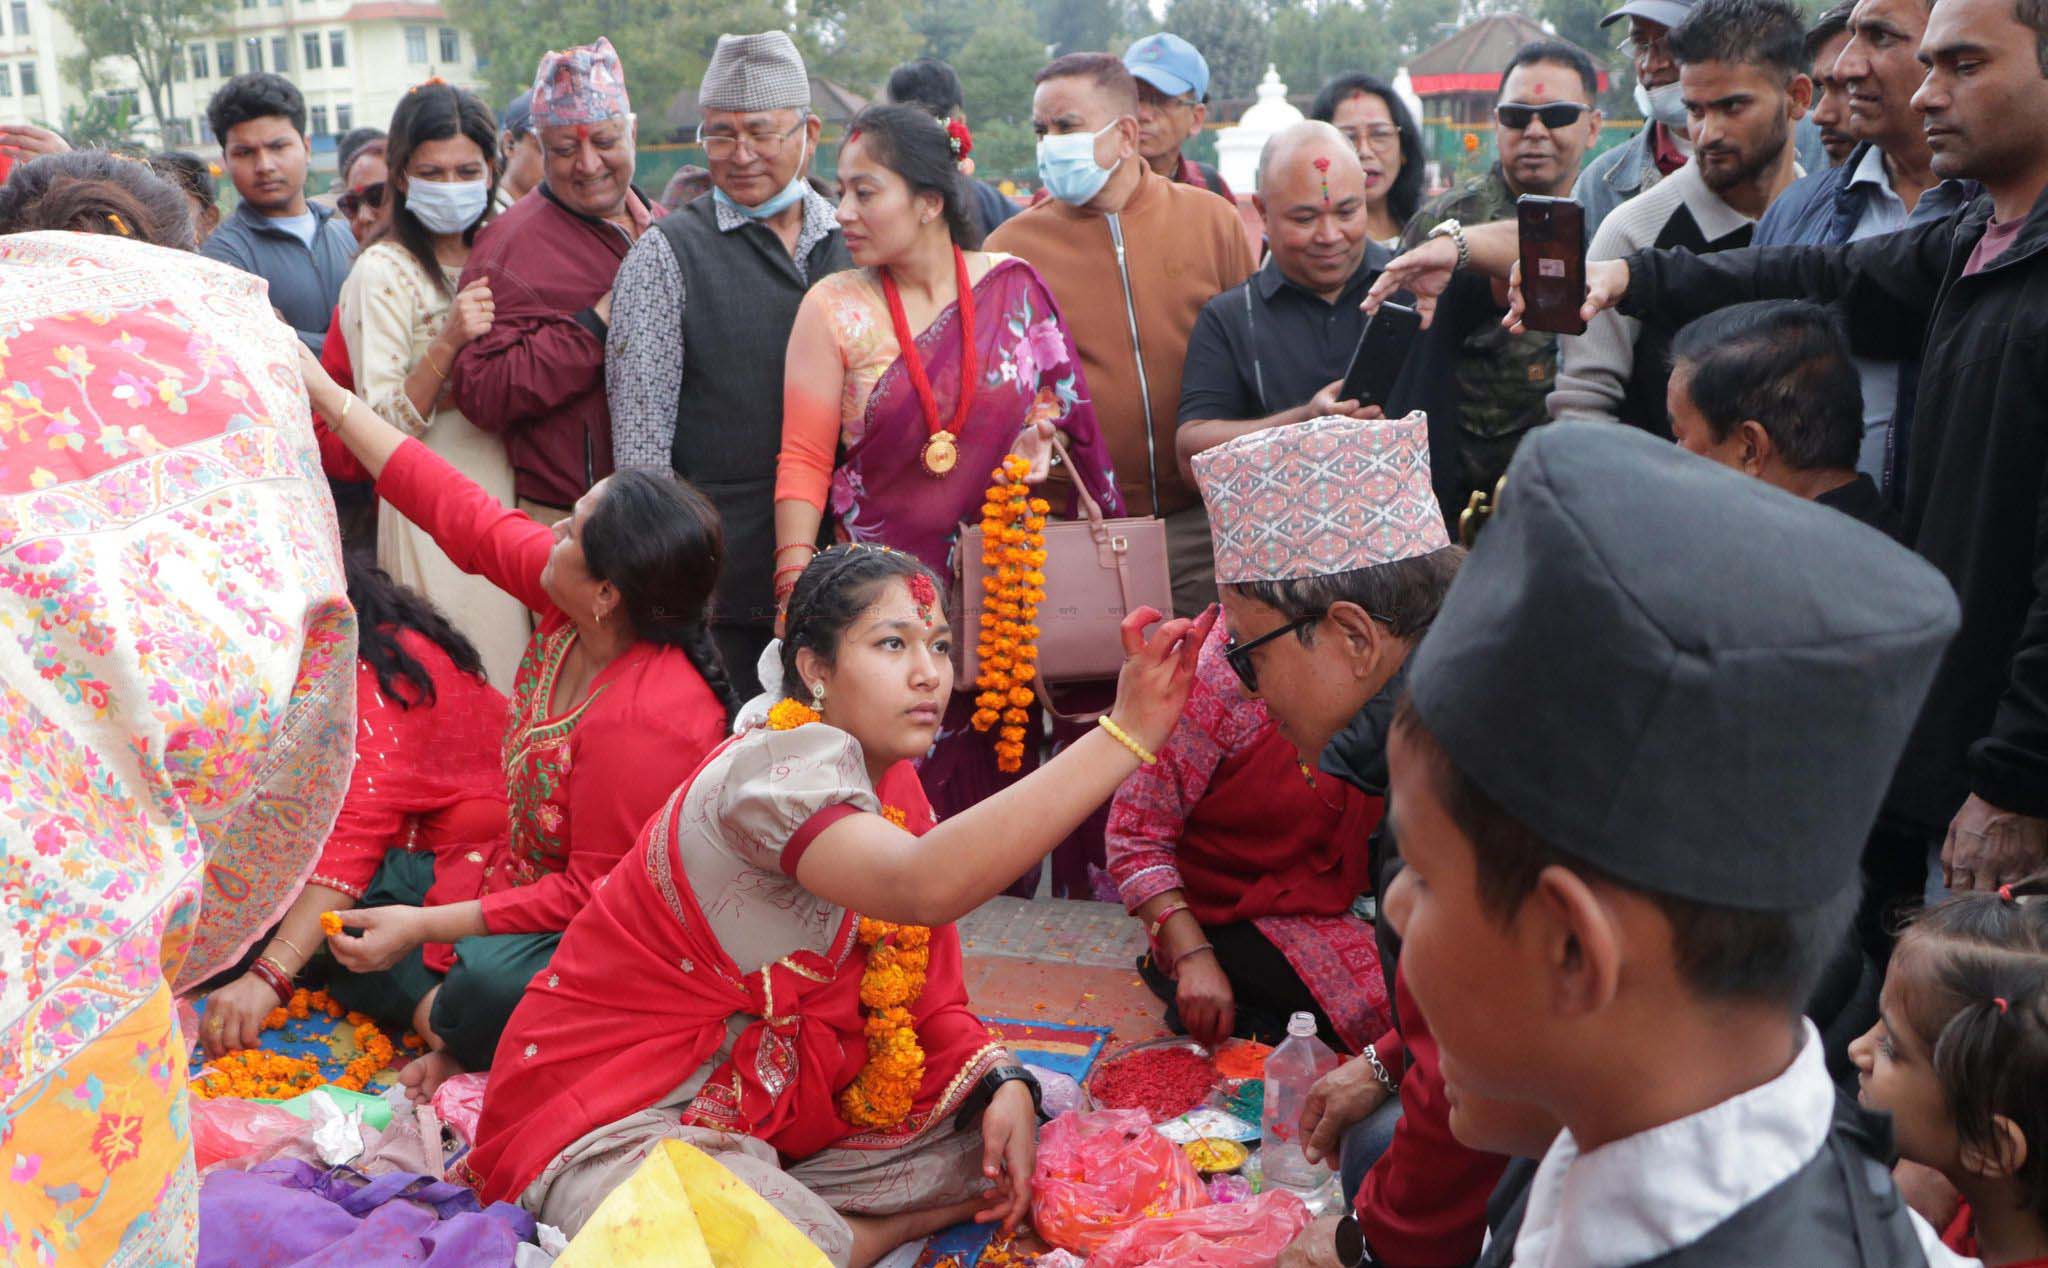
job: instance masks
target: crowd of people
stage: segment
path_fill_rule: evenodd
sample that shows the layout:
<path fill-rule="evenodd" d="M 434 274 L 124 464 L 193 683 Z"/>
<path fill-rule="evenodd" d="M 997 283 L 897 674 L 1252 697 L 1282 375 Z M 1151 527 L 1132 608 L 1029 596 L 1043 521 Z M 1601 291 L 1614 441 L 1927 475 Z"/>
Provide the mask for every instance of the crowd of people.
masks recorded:
<path fill-rule="evenodd" d="M 465 1180 L 573 1236 L 661 1141 L 707 1151 L 839 1265 L 862 1265 L 964 1218 L 1015 1228 L 1028 1214 L 1041 1089 L 971 1010 L 955 922 L 1002 891 L 1119 899 L 1147 939 L 1136 968 L 1178 1033 L 1277 1041 L 1302 1012 L 1347 1059 L 1314 1087 L 1299 1127 L 1309 1154 L 1341 1166 L 1344 1205 L 1274 1251 L 1282 1265 L 2048 1264 L 2048 423 L 2039 333 L 2048 317 L 2048 12 L 2032 0 L 1855 0 L 1807 22 L 1789 0 L 1629 0 L 1605 19 L 1624 33 L 1644 126 L 1603 150 L 1598 69 L 1571 43 L 1531 42 L 1503 70 L 1487 170 L 1433 192 L 1418 121 L 1381 79 L 1342 74 L 1266 144 L 1245 192 L 1184 151 L 1208 116 L 1209 64 L 1177 34 L 1053 58 L 1033 76 L 1039 195 L 1025 204 L 974 178 L 967 102 L 943 61 L 909 62 L 846 128 L 827 182 L 805 60 L 783 31 L 721 36 L 698 87 L 703 161 L 653 198 L 634 184 L 639 118 L 608 40 L 550 53 L 504 111 L 436 78 L 340 144 L 333 192 L 313 197 L 304 99 L 278 74 L 233 77 L 206 110 L 236 204 L 223 217 L 211 165 L 181 152 L 139 161 L 12 128 L 0 236 L 58 230 L 123 239 L 106 268 L 191 252 L 248 276 L 299 344 L 263 391 L 304 392 L 303 451 L 331 492 L 233 559 L 294 551 L 312 593 L 332 552 L 357 626 L 353 762 L 321 771 L 332 829 L 279 893 L 206 906 L 180 991 L 213 973 L 197 1043 L 214 1060 L 249 1047 L 302 983 L 424 1045 L 398 1077 L 422 1102 L 460 1071 L 490 1076 Z M 0 1246 L 126 1263 L 206 1237 L 203 1202 L 92 1203 L 180 1126 L 165 1107 L 89 1181 L 0 1198 Z M 1121 674 L 1083 682 L 1040 660 L 1039 626 L 1083 620 L 1043 532 L 1106 518 L 1160 543 L 1165 584 L 1145 607 L 1114 527 L 1087 549 L 1122 586 Z M 1588 234 L 1581 334 L 1528 329 L 1516 204 L 1526 196 L 1577 202 Z M 84 460 L 32 383 L 0 400 L 1 491 L 28 500 Z M 1378 311 L 1398 299 L 1425 322 L 1385 400 L 1346 399 L 1346 370 Z M 0 501 L 1 602 L 80 582 Z M 174 374 L 117 388 L 129 409 L 197 400 Z M 21 1140 L 65 1130 L 25 1092 L 0 1109 Z M 141 357 L 143 319 L 118 306 L 96 322 L 119 355 Z M 88 399 L 93 333 L 51 354 Z M 84 600 L 27 620 L 73 628 Z"/>

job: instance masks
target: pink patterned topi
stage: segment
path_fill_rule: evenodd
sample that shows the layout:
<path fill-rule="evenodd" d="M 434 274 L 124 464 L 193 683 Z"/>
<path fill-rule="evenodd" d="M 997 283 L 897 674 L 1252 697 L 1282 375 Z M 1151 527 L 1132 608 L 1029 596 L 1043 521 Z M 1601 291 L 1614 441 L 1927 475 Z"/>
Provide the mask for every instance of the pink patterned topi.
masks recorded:
<path fill-rule="evenodd" d="M 1195 456 L 1191 465 L 1211 516 L 1217 583 L 1291 580 L 1336 574 L 1427 554 L 1451 544 L 1431 481 L 1426 417 L 1420 411 L 1400 420 L 1364 420 L 1332 416 L 1251 433 Z"/>
<path fill-rule="evenodd" d="M 535 128 L 594 124 L 632 114 L 622 66 L 608 38 L 600 37 L 592 44 L 544 54 L 540 61 L 533 86 L 531 121 Z"/>

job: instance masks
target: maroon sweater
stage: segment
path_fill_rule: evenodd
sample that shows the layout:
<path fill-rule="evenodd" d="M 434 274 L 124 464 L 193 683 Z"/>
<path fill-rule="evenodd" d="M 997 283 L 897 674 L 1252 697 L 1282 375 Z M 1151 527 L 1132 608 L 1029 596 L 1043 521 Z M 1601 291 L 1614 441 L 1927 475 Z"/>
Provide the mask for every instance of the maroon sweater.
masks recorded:
<path fill-rule="evenodd" d="M 481 230 L 459 281 L 464 287 L 480 276 L 489 279 L 496 314 L 490 331 L 461 350 L 452 369 L 453 398 L 468 420 L 481 429 L 504 435 L 519 498 L 564 509 L 613 468 L 610 422 L 605 383 L 605 325 L 592 308 L 611 288 L 617 269 L 634 242 L 617 225 L 571 211 L 558 202 L 543 182 Z M 661 216 L 662 208 L 634 192 L 628 196 L 636 218 Z"/>

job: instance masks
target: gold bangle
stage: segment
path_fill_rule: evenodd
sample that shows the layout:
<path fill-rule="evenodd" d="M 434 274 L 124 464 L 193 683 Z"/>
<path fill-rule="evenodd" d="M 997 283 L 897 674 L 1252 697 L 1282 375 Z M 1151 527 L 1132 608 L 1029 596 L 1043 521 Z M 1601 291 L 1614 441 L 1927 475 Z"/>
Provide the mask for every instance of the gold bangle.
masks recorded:
<path fill-rule="evenodd" d="M 334 424 L 334 429 L 338 434 L 345 423 L 349 413 L 356 399 L 353 393 L 348 393 L 345 397 L 344 405 Z"/>
<path fill-rule="evenodd" d="M 305 952 L 290 940 L 280 935 L 274 935 L 271 941 L 275 943 L 280 943 L 290 949 L 304 960 L 309 959 Z"/>
<path fill-rule="evenodd" d="M 1118 742 L 1139 759 L 1143 765 L 1157 764 L 1158 757 L 1148 750 L 1105 714 L 1097 720 L 1099 725 Z"/>
<path fill-rule="evenodd" d="M 432 344 L 423 353 L 423 359 L 436 374 L 438 378 L 444 381 L 448 379 L 452 369 L 452 362 L 449 370 L 443 370 L 436 362 L 432 355 Z"/>

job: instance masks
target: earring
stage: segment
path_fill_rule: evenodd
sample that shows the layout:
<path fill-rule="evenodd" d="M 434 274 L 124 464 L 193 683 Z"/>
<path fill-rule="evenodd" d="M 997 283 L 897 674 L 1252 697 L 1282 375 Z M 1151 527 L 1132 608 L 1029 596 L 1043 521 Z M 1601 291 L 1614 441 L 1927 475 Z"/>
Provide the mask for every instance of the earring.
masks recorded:
<path fill-rule="evenodd" d="M 598 605 L 593 604 L 593 619 L 596 624 L 602 625 L 606 618 L 604 611 Z"/>
<path fill-rule="evenodd" d="M 813 707 L 821 709 L 825 701 L 826 689 L 822 683 L 812 683 L 810 689 Z"/>

